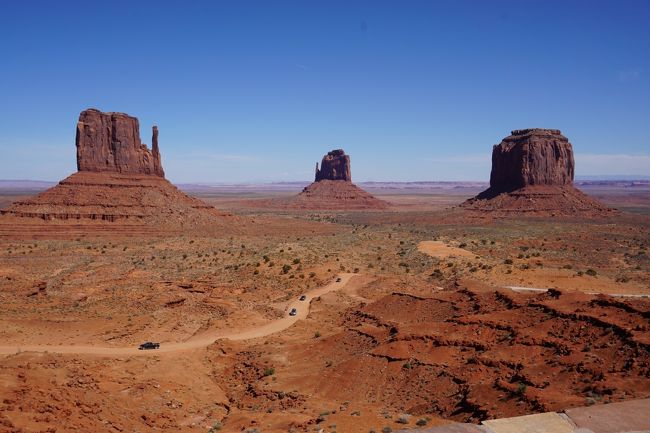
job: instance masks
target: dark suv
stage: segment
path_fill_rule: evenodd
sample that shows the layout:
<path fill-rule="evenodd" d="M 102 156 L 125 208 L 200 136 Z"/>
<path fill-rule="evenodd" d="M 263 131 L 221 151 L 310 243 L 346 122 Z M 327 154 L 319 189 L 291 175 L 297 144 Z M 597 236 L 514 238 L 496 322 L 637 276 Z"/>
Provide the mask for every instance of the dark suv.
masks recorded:
<path fill-rule="evenodd" d="M 158 349 L 160 345 L 159 343 L 149 342 L 145 342 L 139 346 L 139 350 L 145 350 Z"/>

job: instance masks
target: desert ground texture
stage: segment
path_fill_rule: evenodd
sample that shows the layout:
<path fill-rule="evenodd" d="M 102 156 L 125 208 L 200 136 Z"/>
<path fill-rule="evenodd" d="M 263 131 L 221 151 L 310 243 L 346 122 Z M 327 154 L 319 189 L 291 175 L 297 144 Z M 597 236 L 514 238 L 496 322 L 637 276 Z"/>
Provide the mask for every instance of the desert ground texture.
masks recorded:
<path fill-rule="evenodd" d="M 222 223 L 210 229 L 191 227 L 176 230 L 109 221 L 21 221 L 7 217 L 0 224 L 0 432 L 153 432 L 377 432 L 520 415 L 650 397 L 650 184 L 606 182 L 580 185 L 584 192 L 619 211 L 595 218 L 509 217 L 469 214 L 455 207 L 481 190 L 482 185 L 363 185 L 374 196 L 388 203 L 388 208 L 371 211 L 288 210 L 264 205 L 295 193 L 301 187 L 185 187 L 185 191 L 220 210 Z M 1 190 L 0 207 L 30 197 L 35 191 L 12 187 Z M 137 346 L 146 341 L 160 342 L 160 350 L 140 351 Z"/>

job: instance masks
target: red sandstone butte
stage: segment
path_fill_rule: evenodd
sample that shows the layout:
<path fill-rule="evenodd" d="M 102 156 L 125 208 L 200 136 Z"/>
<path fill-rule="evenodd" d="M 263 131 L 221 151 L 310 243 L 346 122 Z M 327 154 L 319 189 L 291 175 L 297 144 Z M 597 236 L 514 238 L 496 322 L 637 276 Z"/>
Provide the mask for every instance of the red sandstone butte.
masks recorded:
<path fill-rule="evenodd" d="M 315 182 L 323 180 L 341 180 L 351 182 L 351 176 L 350 159 L 341 148 L 329 152 L 323 157 L 320 170 L 316 163 Z"/>
<path fill-rule="evenodd" d="M 156 126 L 153 127 L 152 142 L 152 151 L 140 141 L 139 123 L 137 118 L 121 113 L 112 112 L 104 113 L 95 109 L 87 109 L 80 114 L 76 132 L 77 162 L 78 171 L 99 172 L 113 172 L 127 174 L 149 174 L 164 177 L 158 146 L 158 131 Z"/>
<path fill-rule="evenodd" d="M 352 183 L 350 158 L 341 148 L 329 152 L 323 157 L 320 170 L 316 164 L 315 182 L 304 188 L 301 193 L 287 201 L 283 202 L 282 206 L 290 208 L 299 209 L 346 210 L 360 210 L 383 209 L 388 208 L 388 203 L 375 197 Z"/>
<path fill-rule="evenodd" d="M 158 146 L 158 129 L 154 125 L 151 152 L 140 140 L 138 119 L 123 113 L 103 113 L 95 109 L 89 109 L 81 112 L 77 126 L 76 142 L 78 171 L 51 188 L 35 196 L 14 203 L 8 208 L 1 211 L 4 223 L 11 219 L 18 225 L 27 220 L 60 221 L 72 225 L 79 221 L 125 222 L 160 228 L 171 227 L 219 226 L 223 215 L 207 204 L 196 198 L 188 196 L 165 179 Z"/>
<path fill-rule="evenodd" d="M 493 147 L 492 158 L 492 168 L 490 180 L 490 188 L 495 192 L 508 192 L 531 185 L 571 185 L 574 177 L 574 162 L 572 146 L 568 140 L 558 129 L 533 129 L 515 130 L 499 144 Z"/>
<path fill-rule="evenodd" d="M 463 203 L 461 207 L 470 210 L 497 215 L 502 214 L 557 215 L 586 215 L 599 216 L 612 211 L 594 199 L 581 192 L 573 186 L 575 167 L 572 145 L 559 130 L 534 128 L 533 129 L 513 130 L 512 134 L 493 147 L 490 187 L 475 197 Z"/>

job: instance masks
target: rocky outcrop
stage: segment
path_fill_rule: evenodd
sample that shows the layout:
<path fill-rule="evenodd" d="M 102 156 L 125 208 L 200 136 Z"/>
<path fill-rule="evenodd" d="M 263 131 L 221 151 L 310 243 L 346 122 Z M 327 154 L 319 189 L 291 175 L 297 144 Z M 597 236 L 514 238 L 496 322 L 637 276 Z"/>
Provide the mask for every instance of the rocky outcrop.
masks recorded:
<path fill-rule="evenodd" d="M 499 144 L 493 147 L 492 158 L 492 169 L 490 179 L 490 188 L 496 193 L 512 191 L 531 185 L 571 185 L 574 177 L 574 162 L 572 146 L 568 139 L 562 135 L 558 129 L 533 129 L 515 130 Z"/>
<path fill-rule="evenodd" d="M 222 224 L 223 215 L 211 206 L 182 192 L 164 178 L 158 143 L 158 129 L 154 125 L 151 151 L 140 142 L 138 119 L 122 113 L 102 113 L 94 108 L 81 112 L 77 128 L 76 140 L 78 171 L 51 188 L 35 196 L 14 203 L 9 207 L 0 211 L 6 222 L 9 218 L 12 224 L 27 220 L 38 220 L 88 224 L 96 222 L 116 223 L 121 222 L 162 230 L 192 227 L 217 227 Z"/>
<path fill-rule="evenodd" d="M 384 209 L 388 207 L 387 203 L 376 198 L 351 182 L 351 172 L 350 157 L 341 149 L 329 151 L 323 158 L 320 169 L 316 164 L 315 182 L 306 187 L 302 192 L 290 200 L 285 205 L 290 208 L 343 210 Z"/>
<path fill-rule="evenodd" d="M 111 112 L 105 113 L 95 109 L 87 109 L 80 114 L 76 132 L 77 164 L 78 171 L 101 172 L 111 172 L 127 174 L 146 174 L 164 177 L 158 146 L 158 131 L 156 126 L 153 127 L 152 145 L 153 149 L 149 150 L 140 140 L 139 125 L 138 119 L 123 113 L 117 113 Z"/>
<path fill-rule="evenodd" d="M 341 180 L 351 182 L 351 177 L 350 160 L 349 156 L 345 154 L 344 150 L 340 149 L 329 152 L 323 157 L 320 170 L 316 163 L 315 182 L 323 180 Z"/>
<path fill-rule="evenodd" d="M 518 214 L 549 216 L 569 215 L 598 216 L 611 213 L 610 209 L 573 187 L 574 169 L 574 157 L 571 143 L 558 129 L 533 129 L 515 130 L 499 144 L 493 147 L 492 158 L 492 167 L 489 188 L 460 205 L 465 209 L 495 216 Z"/>

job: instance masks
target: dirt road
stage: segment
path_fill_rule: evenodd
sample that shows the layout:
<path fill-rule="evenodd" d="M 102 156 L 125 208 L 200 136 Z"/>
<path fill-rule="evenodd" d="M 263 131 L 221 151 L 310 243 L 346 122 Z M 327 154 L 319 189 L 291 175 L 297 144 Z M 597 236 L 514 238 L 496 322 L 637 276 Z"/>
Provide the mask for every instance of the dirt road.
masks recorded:
<path fill-rule="evenodd" d="M 184 342 L 161 344 L 160 349 L 154 350 L 140 350 L 136 347 L 112 347 L 67 345 L 9 346 L 0 346 L 0 355 L 6 355 L 24 352 L 35 352 L 69 354 L 84 354 L 110 356 L 131 356 L 135 355 L 148 356 L 194 349 L 205 347 L 219 339 L 238 340 L 244 340 L 264 337 L 287 329 L 299 320 L 304 319 L 308 316 L 312 299 L 333 291 L 343 288 L 355 274 L 349 273 L 341 273 L 333 282 L 305 293 L 306 299 L 302 301 L 296 299 L 287 306 L 284 317 L 266 324 L 242 331 L 214 330 L 197 335 Z M 292 308 L 297 309 L 297 314 L 293 316 L 288 315 Z"/>

